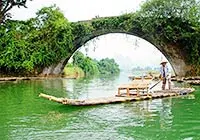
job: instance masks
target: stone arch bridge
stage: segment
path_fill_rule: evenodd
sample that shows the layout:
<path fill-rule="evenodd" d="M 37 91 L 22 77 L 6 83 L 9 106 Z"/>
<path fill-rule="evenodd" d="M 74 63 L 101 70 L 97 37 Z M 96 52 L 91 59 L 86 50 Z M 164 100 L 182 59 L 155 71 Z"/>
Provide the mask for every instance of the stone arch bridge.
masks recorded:
<path fill-rule="evenodd" d="M 151 32 L 146 32 L 142 30 L 140 24 L 136 21 L 129 22 L 132 20 L 131 17 L 127 16 L 116 16 L 114 17 L 109 17 L 95 18 L 91 20 L 83 21 L 72 23 L 72 28 L 75 24 L 77 29 L 72 29 L 74 30 L 73 35 L 74 33 L 75 38 L 73 42 L 73 47 L 70 51 L 68 56 L 59 62 L 43 69 L 42 75 L 56 75 L 61 74 L 70 57 L 71 57 L 76 50 L 77 50 L 87 42 L 99 36 L 111 33 L 122 33 L 136 36 L 141 38 L 147 41 L 155 46 L 168 60 L 172 66 L 176 75 L 177 76 L 181 77 L 186 76 L 189 71 L 190 73 L 191 67 L 191 65 L 187 63 L 188 56 L 186 52 L 182 49 L 181 50 L 182 47 L 174 43 L 175 44 L 169 43 L 165 43 L 158 39 L 159 38 L 155 39 Z M 127 23 L 132 23 L 131 28 Z M 87 29 L 89 30 L 85 30 L 81 31 L 82 28 Z M 79 33 L 76 32 L 79 31 Z"/>

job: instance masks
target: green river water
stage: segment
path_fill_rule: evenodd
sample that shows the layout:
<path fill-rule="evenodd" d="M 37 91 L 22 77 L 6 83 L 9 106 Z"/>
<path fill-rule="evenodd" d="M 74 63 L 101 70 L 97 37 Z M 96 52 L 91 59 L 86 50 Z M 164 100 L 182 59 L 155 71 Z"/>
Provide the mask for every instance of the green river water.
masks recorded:
<path fill-rule="evenodd" d="M 101 97 L 112 96 L 117 93 L 117 86 L 120 84 L 128 81 L 127 75 L 123 75 L 123 72 L 120 76 L 107 78 L 81 79 L 77 80 L 67 79 L 54 79 L 31 81 L 5 82 L 0 83 L 0 140 L 82 140 L 200 140 L 200 87 L 196 86 L 196 91 L 190 95 L 182 97 L 159 99 L 144 101 L 116 104 L 112 104 L 86 107 L 66 106 L 37 97 L 41 92 L 59 97 L 77 98 L 81 99 Z"/>

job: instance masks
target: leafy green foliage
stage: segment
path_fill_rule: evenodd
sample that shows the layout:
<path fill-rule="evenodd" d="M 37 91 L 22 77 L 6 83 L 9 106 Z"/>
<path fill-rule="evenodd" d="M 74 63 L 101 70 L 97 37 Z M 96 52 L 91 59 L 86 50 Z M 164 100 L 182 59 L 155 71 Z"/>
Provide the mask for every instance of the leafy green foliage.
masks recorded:
<path fill-rule="evenodd" d="M 200 17 L 200 5 L 199 1 L 195 0 L 147 0 L 138 12 L 136 12 L 115 17 L 95 18 L 90 22 L 83 22 L 69 23 L 59 9 L 54 6 L 43 8 L 37 12 L 37 17 L 24 22 L 18 21 L 8 21 L 6 26 L 0 26 L 0 65 L 1 71 L 29 72 L 33 73 L 35 71 L 40 72 L 45 67 L 56 63 L 65 58 L 70 57 L 71 53 L 75 51 L 77 46 L 72 45 L 76 45 L 76 41 L 80 42 L 86 38 L 91 39 L 90 37 L 95 37 L 95 32 L 106 30 L 112 32 L 119 31 L 123 31 L 127 33 L 137 33 L 146 36 L 158 44 L 180 47 L 183 51 L 183 55 L 187 56 L 187 63 L 193 67 L 190 75 L 200 74 Z M 98 65 L 89 58 L 82 57 L 80 56 L 81 59 L 75 60 L 76 65 L 81 65 L 80 67 L 84 68 L 85 72 L 94 73 L 100 72 L 105 73 L 102 68 L 100 71 L 96 66 L 105 65 L 105 72 L 111 67 L 107 63 L 103 61 Z M 26 1 L 16 1 L 21 2 L 25 4 Z M 0 19 L 2 19 L 2 14 L 0 14 Z M 6 0 L 1 2 L 6 3 Z M 2 10 L 1 6 L 0 10 Z"/>
<path fill-rule="evenodd" d="M 21 66 L 24 65 L 22 61 L 21 63 L 21 60 L 26 60 L 27 56 L 27 51 L 26 51 L 28 43 L 27 44 L 26 40 L 23 40 L 23 34 L 20 29 L 18 27 L 16 31 L 16 26 L 22 23 L 10 22 L 7 26 L 7 28 L 3 28 L 1 25 L 1 33 L 2 37 L 0 43 L 0 52 L 1 50 L 0 57 L 0 68 L 6 71 L 19 71 L 23 69 L 25 67 Z M 30 64 L 27 68 L 28 69 L 30 68 Z M 23 27 L 23 24 L 20 26 Z"/>
<path fill-rule="evenodd" d="M 83 23 L 79 22 L 75 23 L 71 23 L 72 31 L 73 36 L 74 34 L 74 39 L 76 39 L 80 37 L 81 35 L 83 37 L 87 35 L 92 34 L 93 28 L 93 27 L 88 24 Z"/>
<path fill-rule="evenodd" d="M 80 67 L 84 72 L 87 75 L 85 76 L 94 75 L 101 74 L 105 75 L 112 74 L 118 74 L 120 72 L 119 67 L 114 60 L 115 59 L 112 59 L 106 58 L 99 61 L 95 60 L 92 60 L 91 58 L 84 56 L 84 54 L 80 52 L 76 52 L 73 56 L 73 65 L 76 66 Z"/>
<path fill-rule="evenodd" d="M 158 41 L 163 41 L 160 43 L 171 44 L 176 44 L 176 46 L 180 46 L 185 54 L 181 54 L 188 56 L 187 61 L 188 59 L 187 63 L 192 65 L 193 67 L 193 72 L 191 72 L 191 75 L 200 74 L 200 69 L 199 71 L 200 63 L 200 8 L 200 3 L 195 0 L 176 0 L 178 1 L 170 0 L 148 0 L 142 7 L 141 11 L 137 12 L 143 22 L 141 22 L 142 31 L 144 32 L 148 32 L 150 33 L 152 38 L 154 38 Z"/>
<path fill-rule="evenodd" d="M 187 56 L 186 62 L 193 67 L 193 72 L 190 74 L 193 75 L 200 74 L 200 24 L 200 5 L 199 1 L 193 0 L 151 0 L 147 0 L 141 8 L 140 10 L 134 13 L 126 14 L 117 17 L 95 18 L 91 21 L 90 25 L 91 31 L 93 33 L 100 31 L 106 30 L 112 32 L 119 31 L 123 31 L 127 33 L 137 33 L 145 36 L 151 40 L 153 40 L 155 44 L 174 46 L 179 47 L 183 50 L 181 55 Z M 85 31 L 85 34 L 80 36 L 79 37 L 79 33 L 74 32 L 74 35 L 80 38 L 84 38 L 90 35 L 91 33 L 87 34 Z"/>
<path fill-rule="evenodd" d="M 113 74 L 118 74 L 120 71 L 119 66 L 115 61 L 114 59 L 105 58 L 105 59 L 100 60 L 98 63 L 98 67 L 101 74 L 106 74 L 104 75 Z"/>
<path fill-rule="evenodd" d="M 86 57 L 85 57 L 83 53 L 79 52 L 76 52 L 73 56 L 73 65 L 80 67 L 83 71 L 84 71 L 85 75 L 89 76 L 90 75 L 94 75 L 99 73 L 99 72 L 96 62 L 91 59 L 92 58 Z"/>
<path fill-rule="evenodd" d="M 3 34 L 0 43 L 0 64 L 1 70 L 6 72 L 10 71 L 17 72 L 25 72 L 23 73 L 38 71 L 42 70 L 46 66 L 48 66 L 59 61 L 67 56 L 69 51 L 72 49 L 72 43 L 73 37 L 71 32 L 71 28 L 70 24 L 59 10 L 59 9 L 54 6 L 52 7 L 47 7 L 42 9 L 37 13 L 37 17 L 29 20 L 25 22 L 12 21 L 8 22 L 6 26 L 4 27 L 1 26 L 0 34 Z"/>
<path fill-rule="evenodd" d="M 36 32 L 34 31 L 32 35 L 30 40 L 32 47 L 36 49 L 34 53 L 34 58 L 38 58 L 39 59 L 34 62 L 40 62 L 37 65 L 47 66 L 58 61 L 67 56 L 67 54 L 72 48 L 72 43 L 73 37 L 72 35 L 70 23 L 66 20 L 64 16 L 59 10 L 59 9 L 54 6 L 55 7 L 50 7 L 41 9 L 37 14 L 37 18 L 33 21 L 32 25 L 36 27 Z"/>
<path fill-rule="evenodd" d="M 67 64 L 64 69 L 63 71 L 63 75 L 64 77 L 73 78 L 77 78 L 84 77 L 84 72 L 80 67 L 76 66 L 74 66 L 70 63 L 71 64 Z"/>

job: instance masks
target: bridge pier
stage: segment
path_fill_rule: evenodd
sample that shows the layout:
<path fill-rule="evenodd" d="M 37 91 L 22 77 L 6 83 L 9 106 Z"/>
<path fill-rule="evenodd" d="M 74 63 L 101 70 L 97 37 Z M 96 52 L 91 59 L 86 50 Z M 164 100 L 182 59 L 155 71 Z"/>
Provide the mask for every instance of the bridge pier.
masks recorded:
<path fill-rule="evenodd" d="M 51 65 L 52 66 L 46 67 L 45 67 L 40 75 L 43 76 L 51 76 L 49 75 L 54 76 L 60 76 L 61 75 L 66 64 L 65 63 L 66 60 L 64 59 L 59 62 L 59 63 Z"/>

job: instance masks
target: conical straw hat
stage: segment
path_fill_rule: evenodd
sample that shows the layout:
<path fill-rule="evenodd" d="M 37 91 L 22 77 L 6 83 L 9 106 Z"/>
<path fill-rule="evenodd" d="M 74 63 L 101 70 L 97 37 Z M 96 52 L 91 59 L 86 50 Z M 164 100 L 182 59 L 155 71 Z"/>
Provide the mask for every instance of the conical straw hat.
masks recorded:
<path fill-rule="evenodd" d="M 160 63 L 160 64 L 167 63 L 167 60 L 163 59 L 162 59 Z"/>

